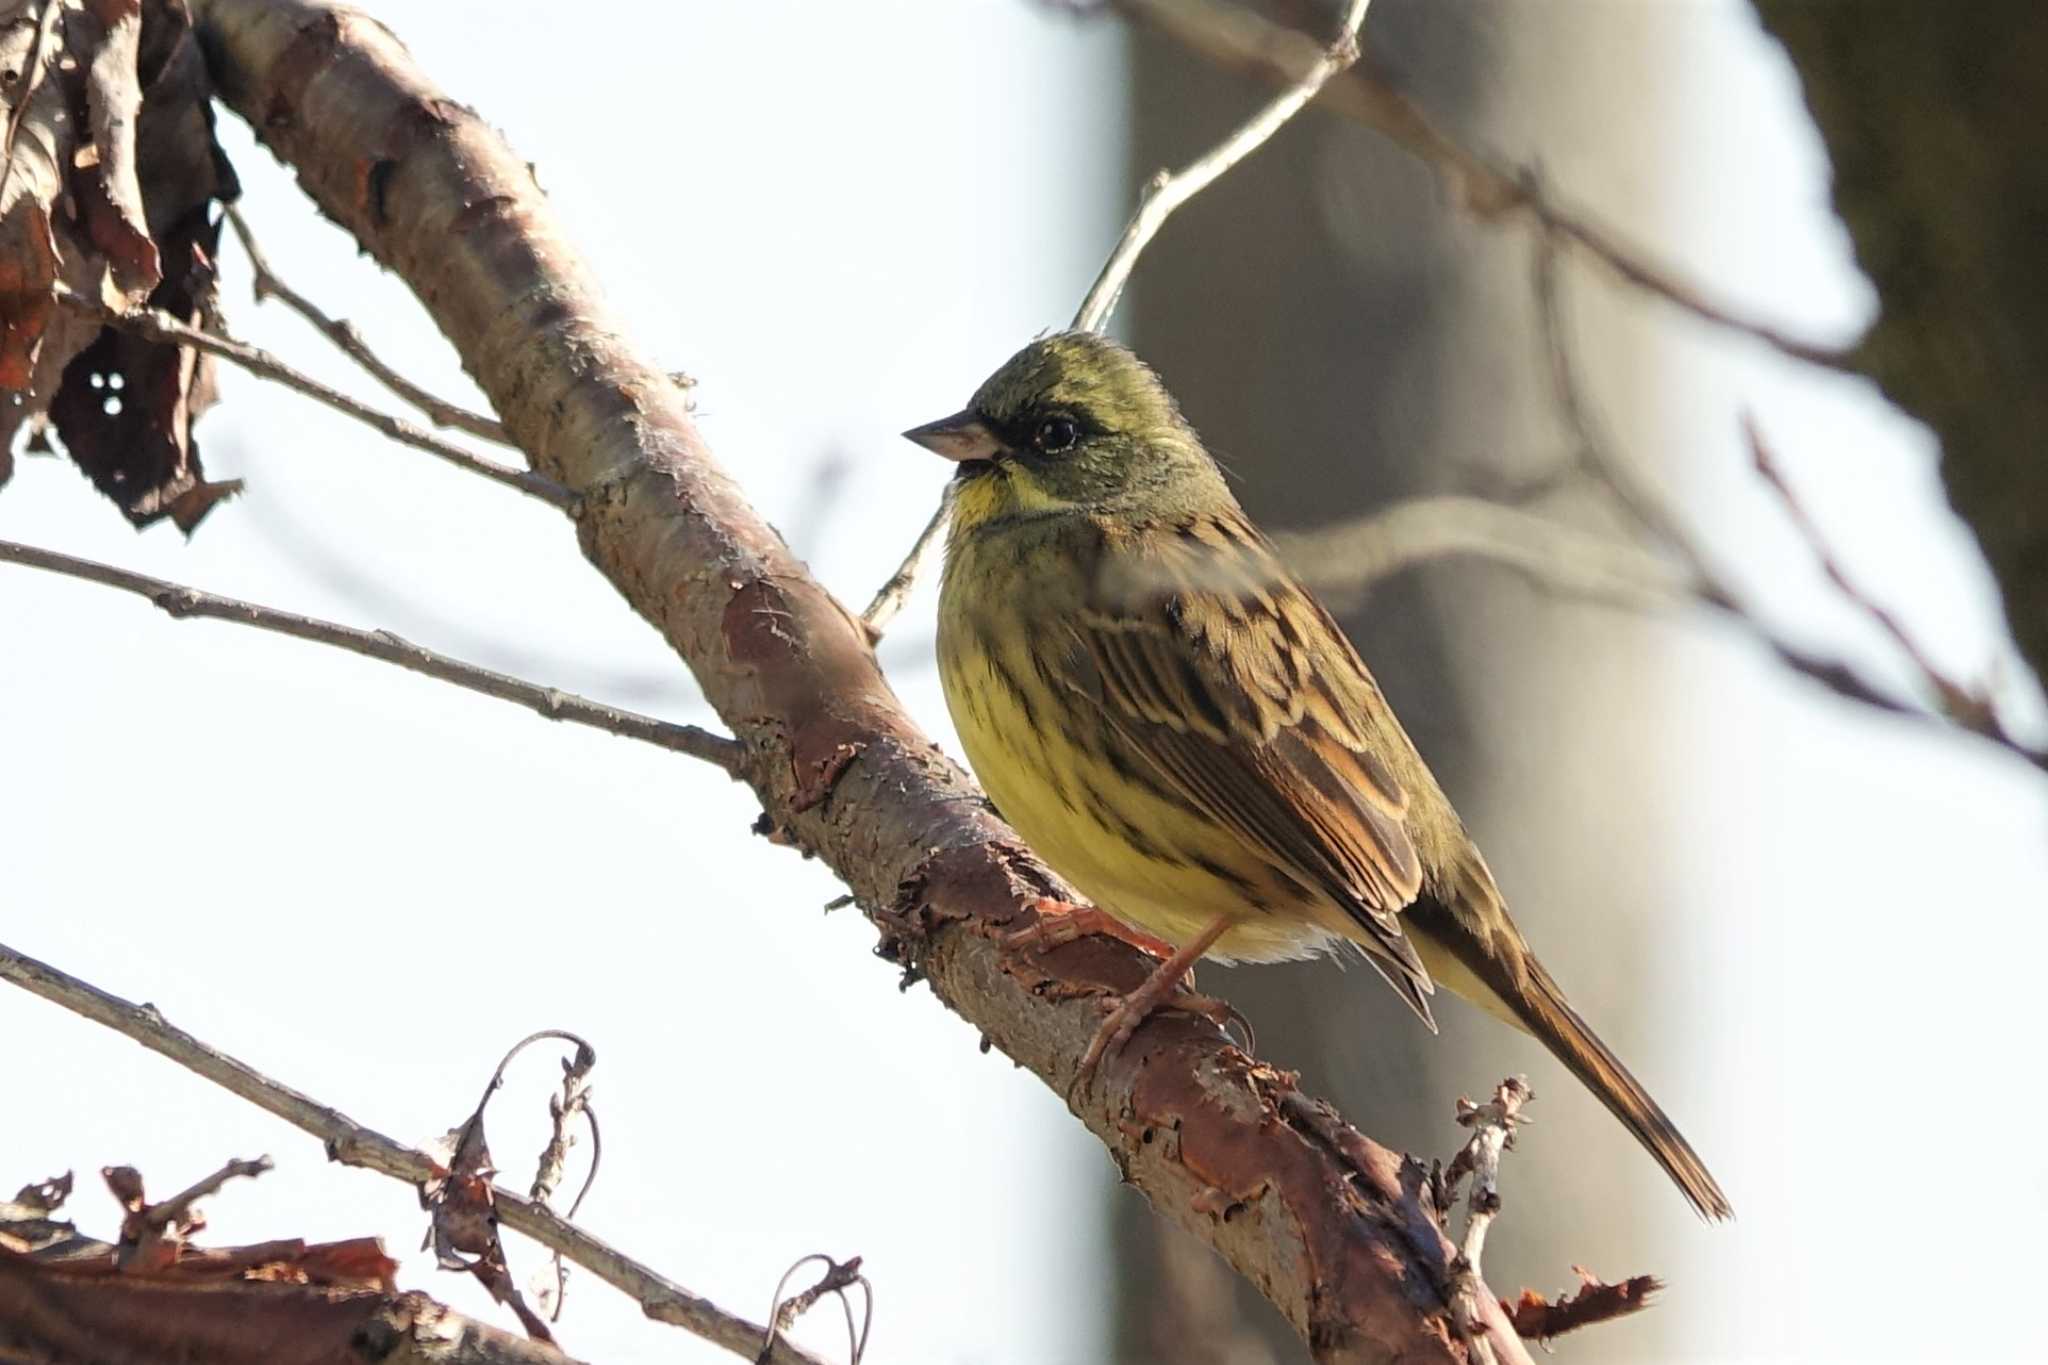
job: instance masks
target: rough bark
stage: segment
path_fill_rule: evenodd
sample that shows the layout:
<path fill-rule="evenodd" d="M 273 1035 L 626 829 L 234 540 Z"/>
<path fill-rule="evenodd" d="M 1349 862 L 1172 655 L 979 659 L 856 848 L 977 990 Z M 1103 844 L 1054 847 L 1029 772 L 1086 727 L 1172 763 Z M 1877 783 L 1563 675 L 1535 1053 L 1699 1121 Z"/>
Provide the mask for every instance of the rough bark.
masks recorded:
<path fill-rule="evenodd" d="M 1145 960 L 1120 945 L 1091 939 L 1021 962 L 1000 952 L 992 931 L 1019 918 L 1053 879 L 988 811 L 978 789 L 906 717 L 880 673 L 859 623 L 813 580 L 714 462 L 673 382 L 626 347 L 528 170 L 477 115 L 434 89 L 382 27 L 345 9 L 298 0 L 195 0 L 218 86 L 324 210 L 417 293 L 538 470 L 583 494 L 575 516 L 584 553 L 685 659 L 710 702 L 748 748 L 747 776 L 767 811 L 763 827 L 830 864 L 883 931 L 883 951 L 928 976 L 936 993 L 998 1048 L 1065 1094 L 1100 1015 L 1093 998 L 1141 979 Z M 1440 1292 L 1449 1249 L 1416 1196 L 1418 1172 L 1294 1091 L 1292 1079 L 1242 1055 L 1207 1023 L 1169 1017 L 1150 1024 L 1070 1106 L 1156 1207 L 1216 1248 L 1277 1305 L 1322 1361 L 1462 1360 Z M 1528 1360 L 1492 1304 L 1486 1328 L 1498 1360 Z"/>
<path fill-rule="evenodd" d="M 1880 297 L 1881 314 L 1857 351 L 1857 363 L 1898 406 L 1927 423 L 1943 445 L 1941 472 L 1954 510 L 1972 527 L 1998 584 L 2017 644 L 2038 677 L 2048 681 L 2048 383 L 2048 251 L 2043 251 L 2048 195 L 2048 9 L 2026 0 L 1948 6 L 1893 0 L 1831 5 L 1806 0 L 1755 0 L 1758 13 L 1792 61 L 1834 167 L 1834 204 Z"/>
<path fill-rule="evenodd" d="M 46 1263 L 0 1246 L 0 1360 L 27 1365 L 69 1365 L 76 1362 L 121 1362 L 125 1365 L 206 1361 L 213 1365 L 576 1365 L 558 1349 L 466 1318 L 424 1295 L 284 1282 L 115 1274 L 111 1265 Z"/>

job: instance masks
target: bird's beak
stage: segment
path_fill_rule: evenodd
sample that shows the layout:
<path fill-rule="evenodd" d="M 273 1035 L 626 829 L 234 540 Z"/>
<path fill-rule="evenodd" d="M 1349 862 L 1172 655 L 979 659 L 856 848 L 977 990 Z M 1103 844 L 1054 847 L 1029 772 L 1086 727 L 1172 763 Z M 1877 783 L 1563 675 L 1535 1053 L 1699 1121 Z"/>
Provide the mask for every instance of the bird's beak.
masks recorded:
<path fill-rule="evenodd" d="M 992 430 L 970 409 L 903 432 L 905 437 L 945 458 L 963 463 L 993 461 L 1005 452 L 1003 444 Z"/>

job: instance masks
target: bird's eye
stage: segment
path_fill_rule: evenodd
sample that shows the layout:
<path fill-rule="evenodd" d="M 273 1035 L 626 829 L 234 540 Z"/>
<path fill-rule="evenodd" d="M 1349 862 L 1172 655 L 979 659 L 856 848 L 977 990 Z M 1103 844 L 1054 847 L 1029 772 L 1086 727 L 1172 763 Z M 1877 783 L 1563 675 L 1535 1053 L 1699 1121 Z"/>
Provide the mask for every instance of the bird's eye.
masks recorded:
<path fill-rule="evenodd" d="M 1058 453 L 1069 449 L 1076 444 L 1079 434 L 1078 427 L 1072 419 L 1065 417 L 1053 417 L 1041 422 L 1034 433 L 1033 442 L 1037 449 L 1045 453 Z"/>

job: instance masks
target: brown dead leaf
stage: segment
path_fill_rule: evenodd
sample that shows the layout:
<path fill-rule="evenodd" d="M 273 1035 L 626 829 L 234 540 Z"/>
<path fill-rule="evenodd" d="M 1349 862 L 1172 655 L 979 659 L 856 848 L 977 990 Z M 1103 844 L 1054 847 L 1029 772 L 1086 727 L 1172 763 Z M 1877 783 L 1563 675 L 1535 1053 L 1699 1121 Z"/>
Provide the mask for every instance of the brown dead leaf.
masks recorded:
<path fill-rule="evenodd" d="M 239 190 L 212 132 L 211 86 L 182 0 L 0 0 L 0 97 L 12 95 L 5 163 L 0 165 L 0 391 L 0 460 L 0 485 L 7 480 L 16 433 L 48 418 L 65 452 L 138 527 L 168 516 L 187 533 L 239 484 L 206 481 L 191 428 L 214 398 L 212 359 L 179 347 L 144 341 L 79 319 L 53 302 L 51 285 L 58 279 L 82 295 L 122 308 L 146 303 L 196 325 L 212 321 L 220 204 Z"/>
<path fill-rule="evenodd" d="M 1582 1285 L 1572 1296 L 1551 1301 L 1532 1290 L 1525 1289 L 1517 1301 L 1501 1300 L 1501 1307 L 1518 1334 L 1525 1339 L 1544 1341 L 1580 1328 L 1638 1312 L 1649 1306 L 1649 1299 L 1665 1287 L 1656 1277 L 1643 1274 L 1615 1284 L 1604 1283 L 1583 1268 L 1574 1266 Z"/>
<path fill-rule="evenodd" d="M 79 176 L 80 203 L 90 240 L 106 255 L 117 291 L 130 302 L 146 298 L 162 279 L 157 247 L 148 228 L 137 164 L 136 132 L 143 104 L 139 64 L 143 18 L 141 0 L 85 0 L 86 14 L 101 27 L 97 38 L 86 40 L 95 50 L 86 72 L 85 93 L 91 142 L 73 162 L 81 169 L 98 172 Z"/>

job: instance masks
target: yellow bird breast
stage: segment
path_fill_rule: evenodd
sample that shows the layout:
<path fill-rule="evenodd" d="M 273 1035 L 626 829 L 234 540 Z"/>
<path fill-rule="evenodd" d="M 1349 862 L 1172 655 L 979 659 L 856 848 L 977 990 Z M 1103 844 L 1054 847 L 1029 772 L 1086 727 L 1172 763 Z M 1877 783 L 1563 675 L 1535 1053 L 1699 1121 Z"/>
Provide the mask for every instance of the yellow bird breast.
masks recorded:
<path fill-rule="evenodd" d="M 1243 841 L 1177 798 L 1145 757 L 1109 728 L 1090 700 L 1059 683 L 1030 653 L 1049 644 L 1040 628 L 1014 617 L 1002 631 L 942 608 L 938 655 L 943 689 L 969 762 L 1001 814 L 1044 861 L 1105 911 L 1169 943 L 1183 944 L 1226 913 L 1240 919 L 1208 955 L 1221 960 L 1269 961 L 1308 956 L 1327 946 L 1333 935 L 1315 920 L 1332 911 L 1304 901 L 1301 885 L 1248 848 Z"/>

